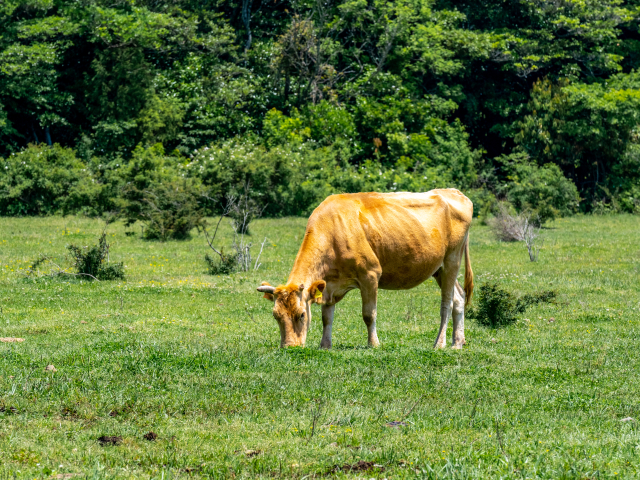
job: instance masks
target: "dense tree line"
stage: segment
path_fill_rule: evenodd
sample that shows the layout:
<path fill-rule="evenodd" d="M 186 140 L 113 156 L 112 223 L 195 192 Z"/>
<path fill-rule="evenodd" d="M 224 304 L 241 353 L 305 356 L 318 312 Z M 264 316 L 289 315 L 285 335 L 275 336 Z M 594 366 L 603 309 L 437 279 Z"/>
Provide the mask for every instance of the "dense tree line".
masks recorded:
<path fill-rule="evenodd" d="M 426 189 L 436 186 L 457 186 L 471 192 L 479 213 L 490 210 L 497 199 L 509 200 L 515 208 L 533 210 L 547 218 L 576 211 L 640 211 L 640 2 L 636 0 L 325 0 L 6 0 L 0 4 L 0 157 L 4 157 L 0 183 L 0 214 L 42 214 L 61 211 L 96 213 L 111 210 L 138 212 L 160 188 L 216 203 L 228 193 L 251 183 L 256 201 L 268 205 L 266 214 L 305 214 L 323 195 L 336 191 Z"/>

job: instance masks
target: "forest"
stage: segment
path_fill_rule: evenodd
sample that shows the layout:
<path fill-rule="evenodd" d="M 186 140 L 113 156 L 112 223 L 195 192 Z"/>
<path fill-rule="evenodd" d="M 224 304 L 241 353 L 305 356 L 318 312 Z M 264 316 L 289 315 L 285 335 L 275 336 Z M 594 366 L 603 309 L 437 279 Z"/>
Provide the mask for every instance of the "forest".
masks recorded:
<path fill-rule="evenodd" d="M 129 223 L 161 216 L 167 222 L 174 238 L 184 237 L 205 215 L 222 209 L 227 196 L 245 192 L 264 216 L 306 215 L 330 193 L 364 191 L 424 191 L 438 187 L 460 187 L 474 202 L 476 216 L 488 216 L 500 205 L 535 216 L 540 222 L 578 212 L 640 212 L 640 2 L 636 0 L 298 0 L 4 0 L 0 5 L 0 216 L 65 214 L 120 215 Z"/>

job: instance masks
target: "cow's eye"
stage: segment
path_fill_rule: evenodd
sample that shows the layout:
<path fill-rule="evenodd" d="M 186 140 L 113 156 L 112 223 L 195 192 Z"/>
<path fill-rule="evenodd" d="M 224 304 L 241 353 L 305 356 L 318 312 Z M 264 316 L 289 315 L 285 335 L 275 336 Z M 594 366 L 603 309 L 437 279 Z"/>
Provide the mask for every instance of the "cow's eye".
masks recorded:
<path fill-rule="evenodd" d="M 300 321 L 303 321 L 305 317 L 305 312 L 302 312 L 300 316 Z"/>

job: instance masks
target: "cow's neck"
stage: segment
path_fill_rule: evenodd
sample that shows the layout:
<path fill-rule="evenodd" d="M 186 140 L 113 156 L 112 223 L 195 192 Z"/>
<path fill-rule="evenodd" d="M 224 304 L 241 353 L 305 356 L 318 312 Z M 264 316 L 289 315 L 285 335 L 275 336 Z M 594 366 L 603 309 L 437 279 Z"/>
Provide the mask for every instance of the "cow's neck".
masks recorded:
<path fill-rule="evenodd" d="M 329 269 L 329 265 L 326 259 L 328 251 L 319 239 L 310 234 L 306 234 L 297 256 L 295 262 L 288 279 L 288 284 L 293 284 L 297 285 L 304 284 L 307 288 L 315 281 L 320 280 L 324 278 Z"/>
<path fill-rule="evenodd" d="M 304 284 L 307 288 L 315 281 L 323 279 L 327 270 L 323 266 L 320 262 L 316 264 L 295 265 L 290 274 L 287 284 L 293 284 L 297 285 Z"/>

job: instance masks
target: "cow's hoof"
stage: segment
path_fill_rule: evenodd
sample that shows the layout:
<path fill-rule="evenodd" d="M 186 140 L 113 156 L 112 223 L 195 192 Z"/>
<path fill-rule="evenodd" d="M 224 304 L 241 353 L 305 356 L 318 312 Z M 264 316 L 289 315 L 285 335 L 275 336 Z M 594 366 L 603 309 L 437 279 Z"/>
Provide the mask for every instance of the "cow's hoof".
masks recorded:
<path fill-rule="evenodd" d="M 453 344 L 451 347 L 452 349 L 461 350 L 463 348 L 463 344 L 461 343 L 457 344 Z"/>
<path fill-rule="evenodd" d="M 375 341 L 369 342 L 369 347 L 374 348 L 376 348 L 380 346 L 380 342 L 376 339 Z"/>
<path fill-rule="evenodd" d="M 322 349 L 328 350 L 332 348 L 332 344 L 328 343 L 330 344 L 322 344 L 321 342 L 320 347 Z"/>

